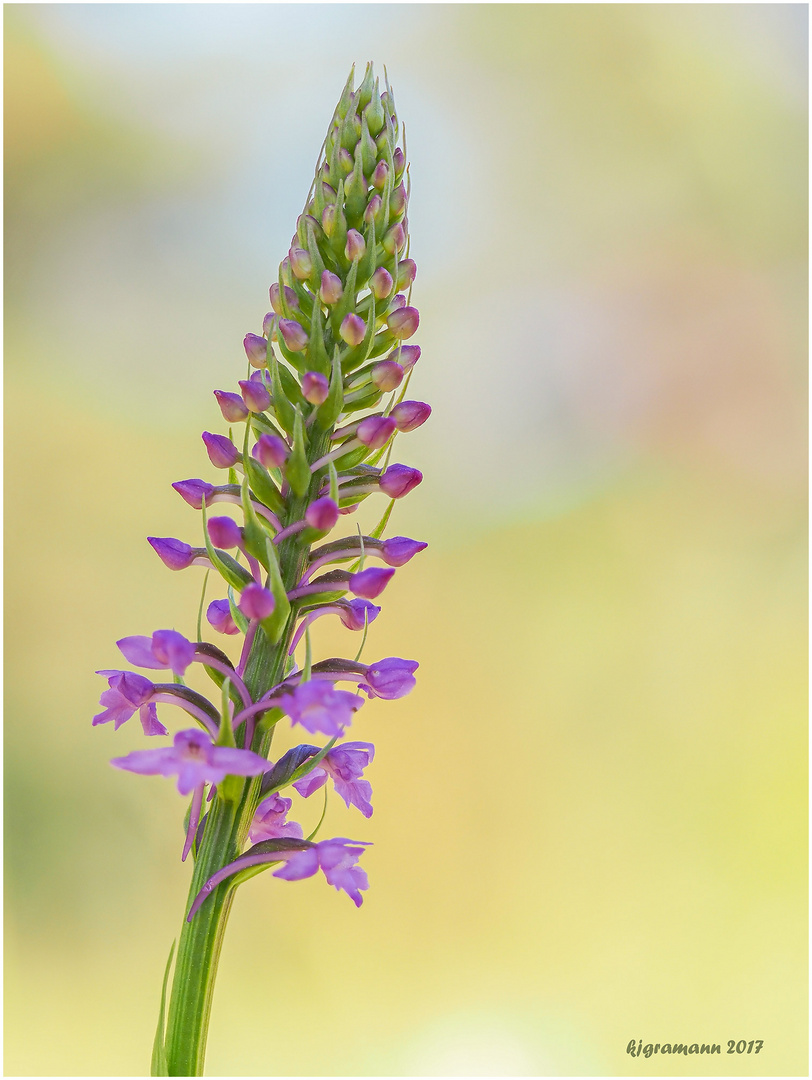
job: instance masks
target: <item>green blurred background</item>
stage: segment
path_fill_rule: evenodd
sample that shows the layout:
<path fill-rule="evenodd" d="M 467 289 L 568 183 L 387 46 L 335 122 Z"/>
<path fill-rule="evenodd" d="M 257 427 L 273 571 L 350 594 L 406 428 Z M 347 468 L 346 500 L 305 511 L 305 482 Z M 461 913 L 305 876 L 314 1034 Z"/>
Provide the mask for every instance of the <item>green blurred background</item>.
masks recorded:
<path fill-rule="evenodd" d="M 261 876 L 239 892 L 224 952 L 210 1036 L 208 1074 L 806 1075 L 806 5 L 24 5 L 5 7 L 6 447 L 6 1075 L 139 1075 L 147 1072 L 163 964 L 181 920 L 189 871 L 179 863 L 184 805 L 170 782 L 112 771 L 107 759 L 143 744 L 137 730 L 89 727 L 103 683 L 93 670 L 119 664 L 114 639 L 170 625 L 192 635 L 201 573 L 170 574 L 150 552 L 147 533 L 196 539 L 199 521 L 170 489 L 171 480 L 211 474 L 199 431 L 222 424 L 210 391 L 243 377 L 242 335 L 258 331 L 332 110 L 352 61 L 386 63 L 407 130 L 413 189 L 410 217 L 423 353 L 411 390 L 434 405 L 431 423 L 399 441 L 397 458 L 424 469 L 425 483 L 397 508 L 392 531 L 430 540 L 430 548 L 393 580 L 366 655 L 419 658 L 419 687 L 406 700 L 368 704 L 352 734 L 376 742 L 374 816 L 368 823 L 333 798 L 325 833 L 375 841 L 363 860 L 372 882 L 362 910 L 318 879 L 292 884 Z M 630 1059 L 629 1039 L 722 1043 L 721 1057 Z M 320 625 L 319 655 L 356 648 L 357 639 Z M 725 1055 L 728 1039 L 764 1039 L 761 1055 Z"/>

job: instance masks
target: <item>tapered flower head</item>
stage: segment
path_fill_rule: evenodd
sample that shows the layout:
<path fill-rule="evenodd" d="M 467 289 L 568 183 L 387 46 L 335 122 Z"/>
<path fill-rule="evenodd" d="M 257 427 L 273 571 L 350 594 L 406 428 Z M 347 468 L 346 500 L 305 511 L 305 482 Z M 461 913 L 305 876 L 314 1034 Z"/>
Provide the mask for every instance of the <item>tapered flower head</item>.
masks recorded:
<path fill-rule="evenodd" d="M 262 620 L 271 615 L 275 606 L 275 601 L 272 593 L 267 589 L 257 583 L 250 583 L 242 591 L 238 605 L 241 612 L 249 619 Z"/>
<path fill-rule="evenodd" d="M 428 404 L 417 401 L 402 401 L 393 408 L 391 415 L 395 422 L 399 431 L 408 432 L 413 430 L 425 423 L 431 413 L 431 409 Z"/>
<path fill-rule="evenodd" d="M 252 452 L 253 456 L 267 469 L 276 468 L 281 468 L 290 453 L 289 447 L 279 436 L 263 433 L 259 438 Z"/>
<path fill-rule="evenodd" d="M 240 459 L 239 451 L 227 437 L 203 431 L 202 436 L 211 463 L 218 468 L 229 468 L 234 466 Z"/>
<path fill-rule="evenodd" d="M 243 399 L 237 394 L 225 391 L 215 390 L 214 395 L 216 398 L 222 414 L 225 420 L 231 423 L 235 423 L 244 420 L 248 415 L 249 411 Z"/>
<path fill-rule="evenodd" d="M 215 547 L 227 550 L 238 547 L 242 544 L 242 533 L 240 528 L 233 519 L 227 516 L 216 516 L 208 519 L 207 524 L 208 533 L 212 543 Z"/>
<path fill-rule="evenodd" d="M 265 338 L 249 332 L 244 339 L 244 348 L 249 361 L 251 365 L 258 368 L 265 365 L 267 358 L 267 342 Z"/>
<path fill-rule="evenodd" d="M 173 483 L 172 486 L 190 506 L 196 509 L 201 509 L 204 496 L 209 505 L 215 490 L 214 485 L 199 479 L 190 479 Z"/>
<path fill-rule="evenodd" d="M 403 306 L 392 312 L 387 319 L 387 324 L 394 337 L 401 339 L 407 339 L 414 335 L 419 325 L 419 313 L 415 307 Z"/>
<path fill-rule="evenodd" d="M 356 596 L 371 600 L 376 598 L 382 593 L 394 574 L 394 569 L 386 569 L 378 567 L 371 567 L 355 573 L 350 577 L 349 588 Z"/>
<path fill-rule="evenodd" d="M 396 422 L 393 417 L 371 416 L 361 421 L 358 425 L 356 435 L 360 442 L 372 449 L 383 448 L 396 429 Z"/>
<path fill-rule="evenodd" d="M 308 335 L 301 325 L 296 321 L 283 318 L 280 318 L 278 324 L 279 333 L 288 349 L 292 352 L 298 352 L 303 350 L 307 347 L 309 339 Z"/>
<path fill-rule="evenodd" d="M 380 489 L 391 498 L 396 499 L 403 497 L 422 481 L 423 475 L 419 470 L 400 464 L 393 464 L 386 469 L 379 479 Z"/>
<path fill-rule="evenodd" d="M 196 728 L 179 732 L 174 737 L 173 746 L 155 750 L 134 751 L 126 756 L 112 759 L 111 764 L 119 768 L 145 775 L 178 776 L 177 786 L 180 795 L 186 795 L 203 783 L 219 784 L 228 775 L 251 776 L 259 775 L 267 768 L 268 760 L 250 751 L 227 747 L 215 746 L 211 737 Z"/>
<path fill-rule="evenodd" d="M 153 537 L 147 537 L 148 541 L 158 555 L 167 567 L 173 570 L 181 570 L 191 566 L 196 554 L 194 549 L 189 545 L 179 540 L 167 537 L 163 538 Z"/>
<path fill-rule="evenodd" d="M 248 410 L 255 413 L 261 413 L 268 409 L 271 403 L 271 395 L 263 382 L 256 379 L 240 380 L 239 384 L 242 392 L 242 397 Z"/>
<path fill-rule="evenodd" d="M 426 542 L 419 542 L 406 537 L 392 537 L 383 542 L 381 549 L 381 554 L 387 565 L 394 567 L 402 566 L 417 554 L 428 546 Z"/>

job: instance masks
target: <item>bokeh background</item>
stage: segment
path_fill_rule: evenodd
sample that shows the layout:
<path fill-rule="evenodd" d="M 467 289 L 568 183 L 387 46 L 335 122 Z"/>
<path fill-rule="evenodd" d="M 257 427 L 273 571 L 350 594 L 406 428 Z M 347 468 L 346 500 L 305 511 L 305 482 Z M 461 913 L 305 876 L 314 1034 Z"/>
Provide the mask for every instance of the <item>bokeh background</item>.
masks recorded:
<path fill-rule="evenodd" d="M 192 635 L 201 573 L 170 574 L 150 552 L 146 534 L 197 537 L 198 520 L 169 487 L 172 480 L 211 473 L 199 432 L 221 422 L 211 392 L 243 377 L 242 335 L 258 331 L 337 96 L 352 62 L 386 62 L 407 132 L 413 189 L 410 219 L 423 352 L 411 390 L 434 405 L 431 423 L 399 441 L 398 457 L 424 470 L 425 483 L 397 508 L 393 530 L 431 543 L 390 585 L 366 655 L 418 657 L 420 684 L 407 700 L 368 704 L 352 731 L 376 742 L 374 816 L 368 823 L 332 799 L 325 833 L 375 841 L 364 859 L 372 884 L 361 911 L 318 878 L 295 885 L 260 876 L 240 891 L 225 946 L 210 1035 L 209 1074 L 806 1075 L 806 17 L 806 5 L 19 5 L 5 6 L 6 452 L 6 1075 L 141 1075 L 147 1072 L 164 960 L 181 921 L 189 871 L 179 863 L 184 805 L 170 782 L 115 772 L 106 761 L 143 743 L 137 730 L 89 727 L 103 683 L 93 670 L 119 664 L 114 639 L 170 625 Z M 629 1040 L 722 1043 L 722 1056 L 634 1061 L 624 1052 Z M 727 1039 L 764 1039 L 761 1055 L 726 1055 Z M 320 656 L 357 643 L 320 626 Z"/>

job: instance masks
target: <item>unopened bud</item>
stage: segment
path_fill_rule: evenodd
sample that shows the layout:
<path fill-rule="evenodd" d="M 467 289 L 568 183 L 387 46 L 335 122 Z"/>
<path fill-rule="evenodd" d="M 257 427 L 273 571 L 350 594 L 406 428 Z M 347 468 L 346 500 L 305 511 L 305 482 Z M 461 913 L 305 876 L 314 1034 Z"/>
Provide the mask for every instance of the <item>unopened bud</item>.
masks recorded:
<path fill-rule="evenodd" d="M 415 280 L 417 268 L 414 260 L 408 258 L 399 261 L 398 266 L 398 273 L 397 288 L 402 289 L 406 288 Z"/>
<path fill-rule="evenodd" d="M 371 449 L 380 449 L 386 444 L 396 429 L 396 422 L 391 416 L 387 417 L 372 416 L 366 418 L 359 423 L 356 432 L 356 436 L 359 441 Z"/>
<path fill-rule="evenodd" d="M 248 415 L 248 411 L 241 397 L 234 393 L 215 390 L 214 393 L 222 414 L 225 420 L 231 423 L 239 422 L 245 419 Z"/>
<path fill-rule="evenodd" d="M 366 250 L 366 244 L 364 238 L 361 233 L 354 229 L 349 229 L 345 249 L 345 257 L 352 262 L 363 257 Z"/>
<path fill-rule="evenodd" d="M 215 600 L 210 603 L 207 609 L 206 617 L 211 626 L 220 633 L 231 635 L 238 633 L 239 629 L 233 619 L 228 599 L 222 600 Z"/>
<path fill-rule="evenodd" d="M 209 537 L 213 545 L 218 548 L 227 549 L 238 547 L 242 541 L 242 534 L 240 528 L 233 519 L 227 516 L 209 518 L 207 522 Z"/>
<path fill-rule="evenodd" d="M 348 344 L 352 346 L 357 346 L 363 341 L 366 331 L 366 325 L 360 317 L 352 313 L 348 313 L 342 321 L 339 332 L 342 339 Z"/>
<path fill-rule="evenodd" d="M 404 376 L 404 368 L 398 363 L 389 359 L 378 362 L 373 368 L 371 374 L 371 381 L 381 392 L 388 392 L 397 388 L 400 384 Z"/>
<path fill-rule="evenodd" d="M 371 600 L 377 598 L 383 591 L 395 572 L 392 568 L 381 568 L 375 567 L 363 570 L 352 575 L 349 580 L 349 588 L 357 596 Z"/>
<path fill-rule="evenodd" d="M 403 345 L 391 353 L 387 359 L 398 361 L 407 373 L 420 358 L 421 352 L 420 346 L 412 345 Z"/>
<path fill-rule="evenodd" d="M 391 293 L 393 286 L 393 280 L 391 274 L 383 267 L 378 267 L 370 279 L 369 285 L 373 295 L 377 301 L 384 299 Z"/>
<path fill-rule="evenodd" d="M 263 334 L 267 340 L 271 338 L 275 330 L 275 324 L 276 316 L 274 312 L 268 312 L 265 316 L 263 322 Z M 267 349 L 266 351 L 266 360 L 267 358 Z"/>
<path fill-rule="evenodd" d="M 401 182 L 393 191 L 390 200 L 390 210 L 395 216 L 400 215 L 405 208 L 407 203 L 407 195 L 405 185 Z"/>
<path fill-rule="evenodd" d="M 191 565 L 195 557 L 195 550 L 189 545 L 174 538 L 167 538 L 147 537 L 148 541 L 164 564 L 171 570 L 179 570 L 184 569 Z"/>
<path fill-rule="evenodd" d="M 404 227 L 401 223 L 397 223 L 390 228 L 385 234 L 382 240 L 382 244 L 386 252 L 391 255 L 396 251 L 399 251 L 405 246 L 406 234 Z"/>
<path fill-rule="evenodd" d="M 291 352 L 298 352 L 304 350 L 307 346 L 309 339 L 307 333 L 297 321 L 279 318 L 278 329 L 285 344 Z"/>
<path fill-rule="evenodd" d="M 399 432 L 407 432 L 415 429 L 425 423 L 431 413 L 431 408 L 427 403 L 416 401 L 401 401 L 392 411 L 390 415 L 395 419 Z"/>
<path fill-rule="evenodd" d="M 250 583 L 243 590 L 238 605 L 239 609 L 248 619 L 259 620 L 267 618 L 274 611 L 275 601 L 271 592 L 257 583 Z"/>
<path fill-rule="evenodd" d="M 393 567 L 402 566 L 417 554 L 428 546 L 426 542 L 419 542 L 406 537 L 392 537 L 383 542 L 381 550 L 381 555 L 386 564 Z"/>
<path fill-rule="evenodd" d="M 391 498 L 396 499 L 403 497 L 407 494 L 422 481 L 423 475 L 419 470 L 400 464 L 393 464 L 388 467 L 379 479 L 380 490 Z"/>
<path fill-rule="evenodd" d="M 368 224 L 372 222 L 378 213 L 382 205 L 382 201 L 380 195 L 374 194 L 368 203 L 364 215 L 364 219 Z"/>
<path fill-rule="evenodd" d="M 173 483 L 172 487 L 179 493 L 186 503 L 199 511 L 202 507 L 203 496 L 209 504 L 215 490 L 213 485 L 199 479 L 190 479 Z"/>
<path fill-rule="evenodd" d="M 260 413 L 265 411 L 271 405 L 271 396 L 266 386 L 260 381 L 253 379 L 248 380 L 240 380 L 239 383 L 242 393 L 243 399 L 248 409 L 255 413 Z"/>
<path fill-rule="evenodd" d="M 252 451 L 252 455 L 267 469 L 281 468 L 289 454 L 289 449 L 286 443 L 279 436 L 262 433 Z"/>
<path fill-rule="evenodd" d="M 340 177 L 345 178 L 352 172 L 354 164 L 352 154 L 346 148 L 342 147 L 339 151 L 338 156 L 338 161 Z M 359 123 L 359 133 L 360 131 L 360 121 Z"/>
<path fill-rule="evenodd" d="M 304 249 L 297 247 L 292 247 L 289 253 L 291 268 L 295 276 L 300 280 L 306 280 L 310 275 L 312 271 L 312 260 L 310 254 Z"/>
<path fill-rule="evenodd" d="M 373 172 L 371 179 L 372 186 L 379 191 L 383 191 L 389 171 L 389 167 L 385 161 L 380 161 Z"/>
<path fill-rule="evenodd" d="M 406 296 L 402 293 L 397 293 L 392 299 L 389 306 L 390 312 L 406 306 Z"/>
<path fill-rule="evenodd" d="M 337 504 L 332 498 L 323 497 L 310 504 L 305 513 L 305 519 L 310 526 L 322 532 L 327 532 L 335 526 L 339 516 L 339 509 Z"/>
<path fill-rule="evenodd" d="M 332 237 L 335 230 L 338 212 L 337 204 L 333 203 L 329 203 L 324 209 L 322 213 L 322 227 L 325 234 L 328 238 Z"/>
<path fill-rule="evenodd" d="M 216 468 L 231 468 L 241 459 L 239 452 L 233 443 L 227 437 L 203 431 L 202 436 L 210 461 Z"/>
<path fill-rule="evenodd" d="M 266 362 L 267 354 L 267 342 L 265 338 L 249 332 L 244 339 L 244 348 L 247 356 L 252 366 L 259 367 L 263 366 Z"/>
<path fill-rule="evenodd" d="M 323 303 L 329 306 L 339 302 L 343 295 L 343 286 L 340 278 L 334 273 L 327 270 L 323 270 L 321 277 L 320 297 Z"/>
<path fill-rule="evenodd" d="M 404 155 L 402 149 L 398 147 L 395 150 L 393 156 L 393 160 L 396 178 L 399 178 L 403 172 L 406 164 Z"/>
<path fill-rule="evenodd" d="M 387 326 L 394 336 L 399 339 L 408 339 L 415 333 L 419 325 L 419 314 L 417 308 L 406 306 L 393 311 L 387 318 Z"/>
<path fill-rule="evenodd" d="M 329 382 L 324 374 L 313 372 L 307 372 L 302 379 L 302 391 L 305 398 L 309 403 L 316 405 L 320 405 L 326 400 L 329 394 Z"/>
<path fill-rule="evenodd" d="M 285 315 L 281 305 L 279 283 L 275 283 L 270 286 L 269 293 L 271 306 L 276 314 L 281 315 Z M 284 285 L 284 292 L 285 300 L 289 308 L 296 309 L 300 308 L 298 298 L 294 290 L 290 286 Z"/>

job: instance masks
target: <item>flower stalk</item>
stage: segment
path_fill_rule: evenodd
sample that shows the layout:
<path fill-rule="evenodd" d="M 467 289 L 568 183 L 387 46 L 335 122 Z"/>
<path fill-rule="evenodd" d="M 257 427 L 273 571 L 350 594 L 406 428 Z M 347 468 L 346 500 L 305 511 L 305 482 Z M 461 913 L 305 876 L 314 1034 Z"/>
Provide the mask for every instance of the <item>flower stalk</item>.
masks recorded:
<path fill-rule="evenodd" d="M 201 515 L 202 545 L 168 537 L 147 538 L 163 564 L 174 572 L 198 565 L 207 568 L 198 617 L 226 639 L 236 637 L 236 661 L 213 642 L 188 640 L 174 629 L 120 639 L 118 646 L 128 663 L 173 674 L 173 681 L 155 682 L 132 671 L 100 670 L 109 681 L 93 723 L 120 726 L 137 713 L 146 736 L 167 736 L 156 707 L 179 706 L 198 726 L 175 732 L 171 746 L 135 751 L 111 763 L 134 774 L 176 777 L 178 792 L 191 798 L 181 857 L 195 860 L 177 951 L 166 1019 L 163 999 L 152 1059 L 152 1075 L 202 1076 L 217 968 L 230 912 L 238 885 L 272 866 L 276 878 L 290 882 L 321 873 L 360 908 L 369 881 L 358 862 L 368 844 L 343 837 L 316 840 L 325 814 L 309 837 L 289 815 L 296 801 L 333 787 L 344 803 L 367 819 L 372 813 L 372 786 L 363 774 L 374 758 L 374 744 L 341 740 L 367 698 L 401 698 L 414 687 L 417 662 L 390 656 L 369 664 L 361 661 L 370 625 L 383 611 L 376 603 L 394 574 L 427 545 L 406 537 L 383 537 L 393 505 L 423 480 L 418 470 L 390 461 L 394 439 L 428 419 L 429 405 L 402 399 L 421 349 L 402 343 L 417 331 L 420 316 L 409 300 L 417 266 L 408 256 L 408 171 L 391 87 L 382 88 L 369 64 L 357 89 L 352 71 L 334 113 L 303 214 L 269 295 L 272 309 L 262 320 L 262 333 L 243 338 L 249 373 L 233 389 L 214 391 L 228 434 L 204 431 L 202 438 L 211 466 L 227 472 L 226 484 L 190 478 L 172 486 Z M 312 662 L 309 626 L 328 613 L 338 616 L 347 630 L 364 632 L 355 659 L 329 658 Z M 380 493 L 388 502 L 373 534 L 327 538 L 343 518 Z M 269 758 L 275 730 L 286 717 L 322 744 L 301 743 L 274 761 Z M 213 683 L 209 697 L 186 685 L 187 672 L 197 664 Z M 206 587 L 212 571 L 223 579 L 226 595 L 206 603 Z M 215 502 L 234 508 L 242 521 L 209 512 Z M 303 667 L 295 658 L 304 645 Z"/>

